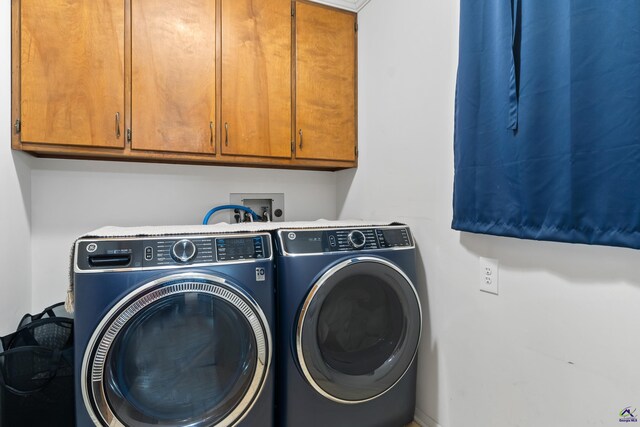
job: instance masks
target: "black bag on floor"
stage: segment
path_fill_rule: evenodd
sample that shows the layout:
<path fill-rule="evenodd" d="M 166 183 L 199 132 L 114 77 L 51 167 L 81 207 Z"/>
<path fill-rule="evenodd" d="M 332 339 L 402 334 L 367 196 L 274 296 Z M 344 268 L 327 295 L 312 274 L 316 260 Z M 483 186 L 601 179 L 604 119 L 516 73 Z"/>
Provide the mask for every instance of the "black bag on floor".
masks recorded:
<path fill-rule="evenodd" d="M 73 320 L 60 303 L 47 308 L 41 313 L 34 315 L 27 314 L 22 319 L 16 332 L 0 338 L 0 427 L 45 426 L 74 427 L 75 423 L 74 393 L 73 342 Z"/>

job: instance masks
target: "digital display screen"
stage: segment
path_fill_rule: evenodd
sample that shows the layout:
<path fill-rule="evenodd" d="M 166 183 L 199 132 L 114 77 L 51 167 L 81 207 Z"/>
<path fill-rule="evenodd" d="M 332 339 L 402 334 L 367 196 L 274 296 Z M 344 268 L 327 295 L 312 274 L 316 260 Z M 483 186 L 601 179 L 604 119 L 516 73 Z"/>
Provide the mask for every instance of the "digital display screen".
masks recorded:
<path fill-rule="evenodd" d="M 406 241 L 404 230 L 402 229 L 398 229 L 396 230 L 386 230 L 383 232 L 385 240 L 389 246 L 402 246 L 407 244 L 407 239 Z"/>
<path fill-rule="evenodd" d="M 321 231 L 312 231 L 296 232 L 292 231 L 285 234 L 283 239 L 287 252 L 294 253 L 320 253 L 324 251 L 323 234 Z"/>
<path fill-rule="evenodd" d="M 235 258 L 239 256 L 250 256 L 254 255 L 255 250 L 253 238 L 234 238 L 225 240 L 226 256 Z"/>

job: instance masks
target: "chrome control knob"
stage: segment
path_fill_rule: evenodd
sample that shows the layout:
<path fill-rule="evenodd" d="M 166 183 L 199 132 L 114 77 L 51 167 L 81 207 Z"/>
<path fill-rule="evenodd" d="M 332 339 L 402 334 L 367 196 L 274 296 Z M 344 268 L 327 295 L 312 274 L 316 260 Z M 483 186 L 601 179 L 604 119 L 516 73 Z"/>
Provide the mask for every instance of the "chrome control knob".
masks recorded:
<path fill-rule="evenodd" d="M 349 233 L 347 239 L 352 248 L 356 249 L 360 249 L 364 247 L 366 243 L 366 238 L 364 234 L 360 231 L 358 230 L 354 230 Z"/>
<path fill-rule="evenodd" d="M 171 251 L 172 258 L 176 261 L 180 263 L 186 263 L 196 257 L 197 251 L 196 245 L 192 241 L 185 239 L 183 239 L 174 244 Z"/>

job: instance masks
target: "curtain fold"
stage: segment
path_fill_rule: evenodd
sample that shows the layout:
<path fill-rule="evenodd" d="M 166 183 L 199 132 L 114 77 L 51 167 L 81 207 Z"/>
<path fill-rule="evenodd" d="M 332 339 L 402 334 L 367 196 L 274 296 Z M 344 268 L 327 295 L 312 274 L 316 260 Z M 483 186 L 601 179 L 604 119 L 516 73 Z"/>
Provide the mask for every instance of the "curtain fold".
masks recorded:
<path fill-rule="evenodd" d="M 521 25 L 520 18 L 519 0 L 511 0 L 511 13 L 512 25 L 511 48 L 511 58 L 509 82 L 509 118 L 508 129 L 517 130 L 518 122 L 519 78 L 520 50 L 520 39 L 521 41 L 520 29 Z"/>
<path fill-rule="evenodd" d="M 456 94 L 454 212 L 452 227 L 458 230 L 524 238 L 640 248 L 640 0 L 461 0 L 460 53 Z"/>

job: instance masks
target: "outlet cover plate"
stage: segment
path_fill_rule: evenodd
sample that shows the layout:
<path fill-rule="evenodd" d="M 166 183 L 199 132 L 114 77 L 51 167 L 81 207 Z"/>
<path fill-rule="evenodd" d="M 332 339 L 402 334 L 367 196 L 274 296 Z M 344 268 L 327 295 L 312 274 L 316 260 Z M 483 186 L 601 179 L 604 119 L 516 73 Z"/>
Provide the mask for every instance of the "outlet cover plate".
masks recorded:
<path fill-rule="evenodd" d="M 493 294 L 498 295 L 499 273 L 499 261 L 495 259 L 479 257 L 479 269 L 480 289 L 481 291 Z"/>

